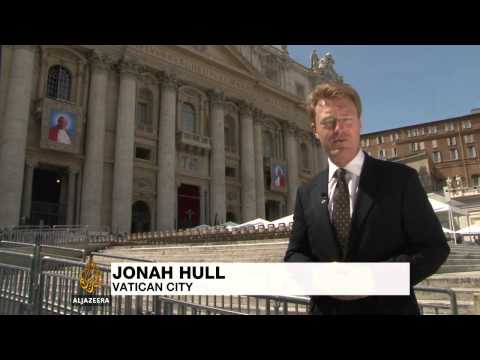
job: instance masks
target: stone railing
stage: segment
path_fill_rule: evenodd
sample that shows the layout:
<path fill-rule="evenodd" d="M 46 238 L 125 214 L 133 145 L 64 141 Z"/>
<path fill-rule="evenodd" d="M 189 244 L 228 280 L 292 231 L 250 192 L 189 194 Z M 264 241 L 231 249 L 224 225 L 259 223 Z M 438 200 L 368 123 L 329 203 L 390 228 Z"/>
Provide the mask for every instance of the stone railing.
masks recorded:
<path fill-rule="evenodd" d="M 174 231 L 164 231 L 119 235 L 115 238 L 111 238 L 111 245 L 125 245 L 172 244 L 223 242 L 238 242 L 251 240 L 274 239 L 280 239 L 289 238 L 291 231 L 292 223 L 288 224 L 282 223 L 275 227 L 273 224 L 267 227 L 261 225 L 256 228 L 252 226 L 233 229 L 228 229 L 222 226 L 218 226 L 205 229 L 190 229 Z"/>

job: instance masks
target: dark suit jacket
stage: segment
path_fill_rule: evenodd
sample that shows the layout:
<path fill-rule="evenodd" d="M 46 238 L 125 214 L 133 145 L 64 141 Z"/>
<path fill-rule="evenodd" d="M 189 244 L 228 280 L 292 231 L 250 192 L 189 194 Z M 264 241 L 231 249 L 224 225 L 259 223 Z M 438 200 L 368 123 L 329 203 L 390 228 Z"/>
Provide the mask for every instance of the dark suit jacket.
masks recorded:
<path fill-rule="evenodd" d="M 284 260 L 288 262 L 329 262 L 336 261 L 359 262 L 410 262 L 411 296 L 371 296 L 360 300 L 344 301 L 325 296 L 312 296 L 311 312 L 315 314 L 420 314 L 413 286 L 435 273 L 448 257 L 450 250 L 440 224 L 429 202 L 415 170 L 402 164 L 374 159 L 365 154 L 365 161 L 362 169 L 357 196 L 353 213 L 349 247 L 346 256 L 342 258 L 341 250 L 329 217 L 328 206 L 328 168 L 322 172 L 308 183 L 298 188 L 294 216 L 294 222 L 288 248 Z M 326 199 L 323 204 L 321 199 Z"/>

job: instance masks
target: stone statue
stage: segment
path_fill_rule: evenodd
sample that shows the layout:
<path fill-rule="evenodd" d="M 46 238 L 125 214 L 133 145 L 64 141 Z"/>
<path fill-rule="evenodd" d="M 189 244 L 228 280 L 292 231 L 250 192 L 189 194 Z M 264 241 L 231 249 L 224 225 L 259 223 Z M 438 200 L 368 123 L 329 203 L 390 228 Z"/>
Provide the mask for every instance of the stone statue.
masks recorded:
<path fill-rule="evenodd" d="M 451 177 L 448 177 L 446 181 L 447 185 L 448 190 L 449 189 L 452 189 L 453 185 L 453 181 Z"/>
<path fill-rule="evenodd" d="M 316 70 L 319 66 L 319 58 L 316 52 L 316 49 L 314 49 L 311 56 L 311 68 L 312 70 Z"/>
<path fill-rule="evenodd" d="M 461 177 L 457 175 L 456 178 L 456 187 L 460 189 L 463 187 L 463 182 Z"/>

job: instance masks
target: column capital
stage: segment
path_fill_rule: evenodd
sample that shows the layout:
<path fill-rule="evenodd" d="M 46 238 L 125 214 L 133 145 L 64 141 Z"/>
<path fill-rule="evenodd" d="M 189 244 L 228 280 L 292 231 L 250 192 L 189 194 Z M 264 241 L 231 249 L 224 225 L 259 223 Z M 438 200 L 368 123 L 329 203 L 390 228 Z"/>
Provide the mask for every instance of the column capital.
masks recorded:
<path fill-rule="evenodd" d="M 156 75 L 157 78 L 161 84 L 162 88 L 173 90 L 177 90 L 179 86 L 179 82 L 177 78 L 176 74 L 172 73 L 162 72 L 157 72 Z"/>
<path fill-rule="evenodd" d="M 140 65 L 131 61 L 125 61 L 123 60 L 118 63 L 117 63 L 115 67 L 118 72 L 122 75 L 137 77 L 140 75 L 141 67 Z"/>
<path fill-rule="evenodd" d="M 208 95 L 212 105 L 223 105 L 225 101 L 225 95 L 223 91 L 216 90 L 212 90 L 208 92 Z"/>
<path fill-rule="evenodd" d="M 88 60 L 92 67 L 94 67 L 103 70 L 110 70 L 112 66 L 113 62 L 111 58 L 108 56 L 100 53 L 96 51 L 92 51 L 88 56 Z"/>
<path fill-rule="evenodd" d="M 255 111 L 255 108 L 251 102 L 241 101 L 239 103 L 240 115 L 243 116 L 253 116 Z"/>
<path fill-rule="evenodd" d="M 295 123 L 291 121 L 286 121 L 281 125 L 283 125 L 283 129 L 285 130 L 287 134 L 293 135 L 295 136 L 298 132 L 299 130 Z"/>

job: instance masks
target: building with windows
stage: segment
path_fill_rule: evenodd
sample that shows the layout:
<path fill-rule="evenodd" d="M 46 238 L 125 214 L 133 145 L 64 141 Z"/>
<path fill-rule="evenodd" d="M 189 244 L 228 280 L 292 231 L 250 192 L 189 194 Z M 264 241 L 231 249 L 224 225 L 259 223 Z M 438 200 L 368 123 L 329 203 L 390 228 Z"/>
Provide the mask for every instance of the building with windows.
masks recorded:
<path fill-rule="evenodd" d="M 427 192 L 435 192 L 449 199 L 454 199 L 458 201 L 457 206 L 469 211 L 472 223 L 480 223 L 480 160 L 478 154 L 480 147 L 480 109 L 473 109 L 470 114 L 453 118 L 372 133 L 362 134 L 361 139 L 361 147 L 373 157 L 404 163 L 416 169 Z"/>
<path fill-rule="evenodd" d="M 68 46 L 46 45 L 2 45 L 0 49 L 0 219 L 0 227 L 22 224 L 77 224 L 109 228 L 113 231 L 149 231 L 191 227 L 201 224 L 220 224 L 227 221 L 244 222 L 258 217 L 275 219 L 293 212 L 297 187 L 311 178 L 327 164 L 324 153 L 312 134 L 304 103 L 305 96 L 321 81 L 343 81 L 334 70 L 332 56 L 328 54 L 308 68 L 292 60 L 285 45 L 76 45 Z"/>

